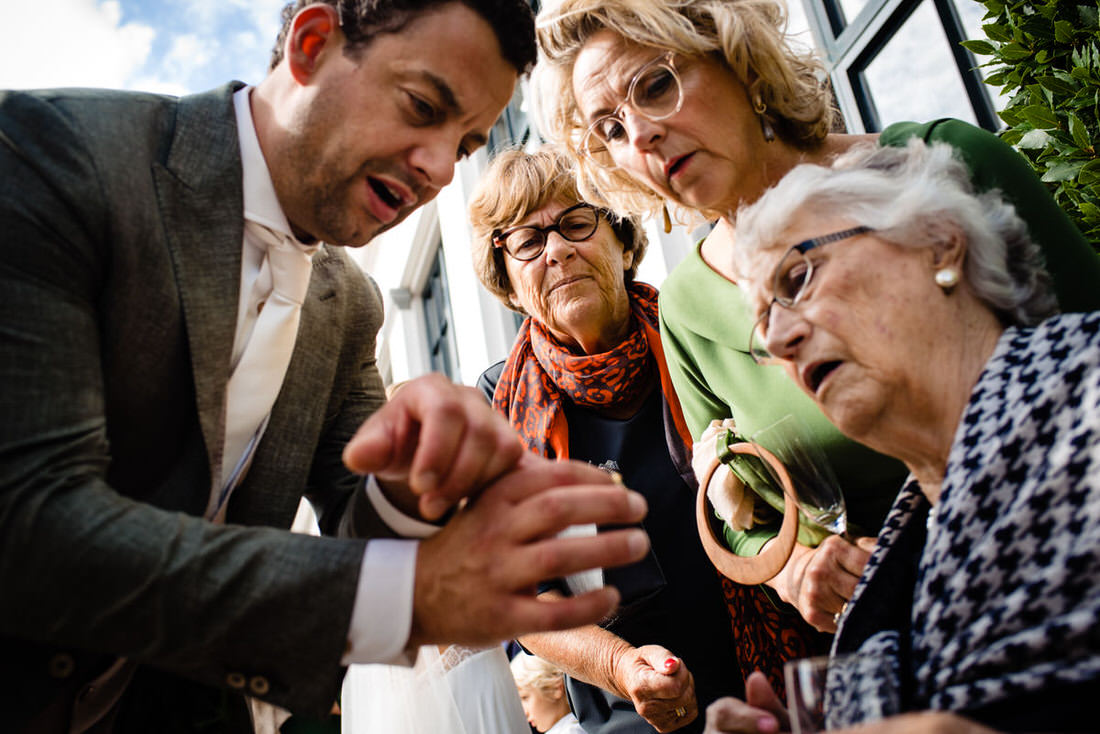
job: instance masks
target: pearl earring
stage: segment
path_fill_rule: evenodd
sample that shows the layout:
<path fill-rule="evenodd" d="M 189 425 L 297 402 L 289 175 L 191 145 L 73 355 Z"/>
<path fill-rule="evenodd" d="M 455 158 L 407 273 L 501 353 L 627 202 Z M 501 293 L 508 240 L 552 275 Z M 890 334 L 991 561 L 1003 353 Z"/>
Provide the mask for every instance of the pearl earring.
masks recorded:
<path fill-rule="evenodd" d="M 958 284 L 960 276 L 958 270 L 952 267 L 946 267 L 937 271 L 934 276 L 935 283 L 948 294 Z"/>

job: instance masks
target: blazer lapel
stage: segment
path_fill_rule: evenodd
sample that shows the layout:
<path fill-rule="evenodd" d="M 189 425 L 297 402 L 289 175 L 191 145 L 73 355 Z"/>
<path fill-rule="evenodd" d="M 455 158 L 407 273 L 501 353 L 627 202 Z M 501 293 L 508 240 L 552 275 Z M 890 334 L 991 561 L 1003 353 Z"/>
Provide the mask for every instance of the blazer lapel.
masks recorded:
<path fill-rule="evenodd" d="M 221 464 L 224 438 L 226 392 L 239 298 L 243 229 L 243 189 L 240 153 L 231 94 L 243 85 L 236 81 L 217 90 L 179 99 L 176 126 L 164 166 L 155 163 L 153 172 L 168 246 L 175 268 L 189 344 L 198 413 L 212 478 L 218 476 Z"/>

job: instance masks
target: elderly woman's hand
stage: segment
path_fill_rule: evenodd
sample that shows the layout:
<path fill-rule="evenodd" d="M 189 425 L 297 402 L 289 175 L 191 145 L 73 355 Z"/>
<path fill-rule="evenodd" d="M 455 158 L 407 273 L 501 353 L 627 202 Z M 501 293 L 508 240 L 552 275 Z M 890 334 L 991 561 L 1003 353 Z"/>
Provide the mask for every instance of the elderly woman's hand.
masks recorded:
<path fill-rule="evenodd" d="M 857 538 L 855 545 L 838 536 L 830 536 L 814 549 L 797 544 L 785 568 L 767 584 L 775 589 L 783 600 L 795 607 L 807 622 L 820 632 L 835 633 L 837 617 L 853 594 L 876 539 L 866 537 Z"/>
<path fill-rule="evenodd" d="M 694 720 L 698 715 L 693 676 L 681 660 L 664 647 L 657 645 L 648 645 L 637 647 L 627 647 L 613 664 L 613 672 L 619 688 L 634 705 L 638 713 L 659 732 L 670 732 L 680 728 Z"/>
<path fill-rule="evenodd" d="M 746 702 L 730 697 L 718 699 L 708 706 L 706 713 L 706 726 L 704 734 L 769 734 L 788 729 L 788 719 L 785 708 L 769 684 L 765 675 L 758 671 L 751 674 L 746 680 Z"/>

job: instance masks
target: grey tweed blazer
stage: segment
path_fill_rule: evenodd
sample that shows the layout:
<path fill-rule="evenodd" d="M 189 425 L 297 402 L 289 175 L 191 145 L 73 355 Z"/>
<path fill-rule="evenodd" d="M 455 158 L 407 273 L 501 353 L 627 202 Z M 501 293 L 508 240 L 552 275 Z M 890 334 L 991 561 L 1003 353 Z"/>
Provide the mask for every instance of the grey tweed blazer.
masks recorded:
<path fill-rule="evenodd" d="M 340 462 L 341 449 L 357 427 L 385 398 L 373 357 L 382 311 L 379 293 L 338 248 L 326 247 L 316 258 L 295 352 L 251 472 L 231 500 L 225 527 L 202 522 L 213 470 L 221 462 L 227 381 L 238 299 L 243 220 L 241 164 L 231 97 L 237 83 L 184 99 L 87 89 L 0 94 L 0 669 L 3 709 L 17 731 L 65 696 L 74 695 L 116 656 L 125 656 L 154 670 L 169 686 L 176 680 L 247 691 L 294 710 L 326 711 L 337 695 L 346 633 L 364 547 L 362 539 L 297 537 L 272 528 L 288 528 L 302 494 L 315 501 L 324 530 L 334 532 L 357 483 Z"/>

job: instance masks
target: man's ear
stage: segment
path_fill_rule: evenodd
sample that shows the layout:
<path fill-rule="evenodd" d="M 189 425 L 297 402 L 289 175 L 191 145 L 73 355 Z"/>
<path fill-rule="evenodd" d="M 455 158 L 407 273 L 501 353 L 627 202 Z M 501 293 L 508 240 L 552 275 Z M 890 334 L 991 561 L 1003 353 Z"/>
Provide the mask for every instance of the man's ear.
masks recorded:
<path fill-rule="evenodd" d="M 319 66 L 321 58 L 326 51 L 330 53 L 340 50 L 342 35 L 336 9 L 330 5 L 319 3 L 304 7 L 292 20 L 285 44 L 284 53 L 292 77 L 300 84 L 304 85 L 309 82 Z"/>

